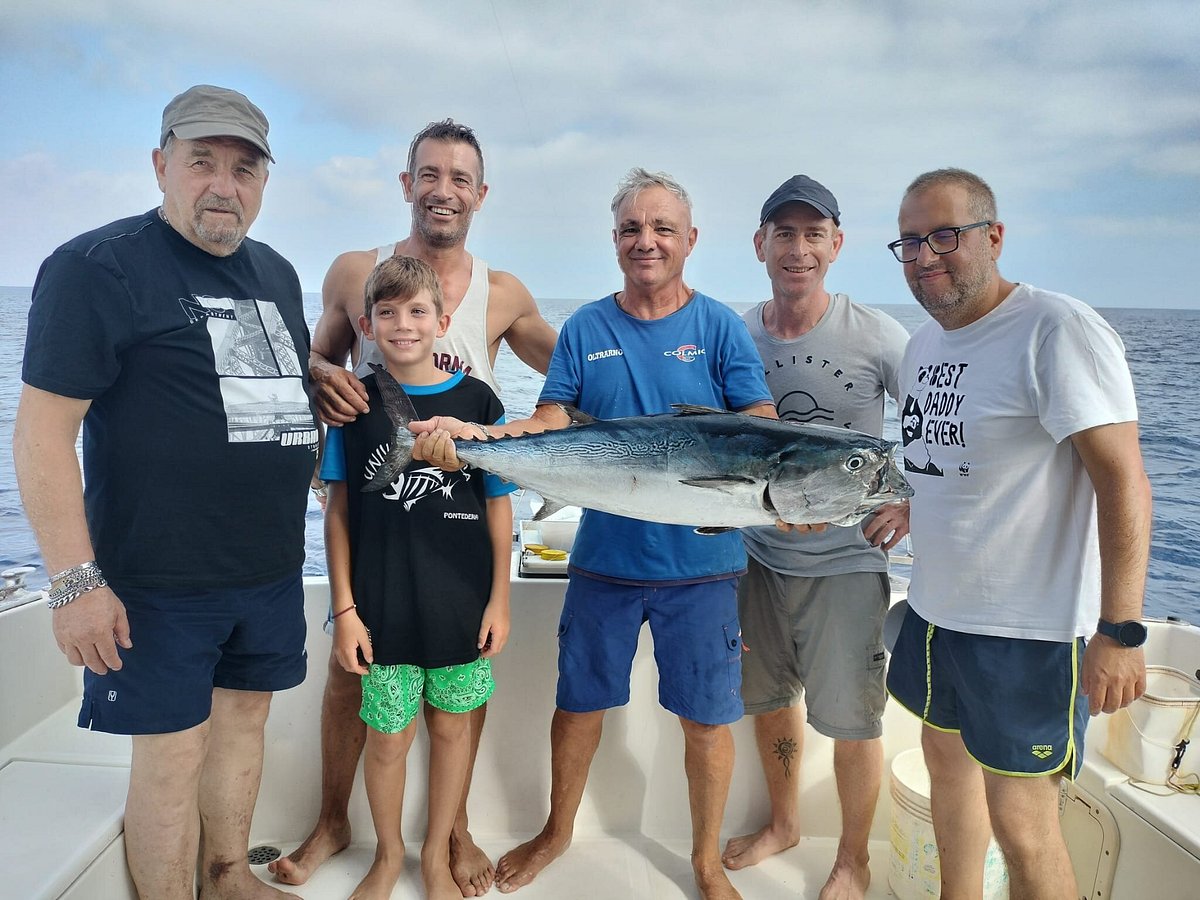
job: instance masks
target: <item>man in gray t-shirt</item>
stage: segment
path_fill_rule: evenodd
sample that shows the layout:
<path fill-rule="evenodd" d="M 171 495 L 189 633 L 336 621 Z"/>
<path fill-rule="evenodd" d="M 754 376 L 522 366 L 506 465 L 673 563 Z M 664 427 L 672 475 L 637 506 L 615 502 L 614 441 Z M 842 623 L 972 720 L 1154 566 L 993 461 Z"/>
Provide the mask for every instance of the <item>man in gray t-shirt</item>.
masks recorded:
<path fill-rule="evenodd" d="M 727 868 L 740 869 L 796 844 L 800 838 L 797 767 L 802 746 L 804 717 L 798 703 L 805 697 L 811 726 L 835 741 L 834 766 L 844 825 L 837 856 L 823 894 L 862 896 L 869 882 L 868 836 L 882 777 L 881 719 L 885 700 L 882 626 L 890 595 L 886 552 L 908 532 L 908 502 L 884 507 L 860 527 L 830 527 L 819 533 L 784 532 L 770 527 L 743 530 L 750 566 L 739 587 L 739 613 L 747 652 L 743 656 L 743 696 L 746 712 L 755 716 L 756 740 L 771 800 L 772 820 L 756 833 L 730 839 L 722 857 Z M 844 242 L 837 200 L 824 186 L 799 174 L 785 182 L 765 202 L 753 243 L 772 283 L 772 296 L 744 316 L 764 364 L 766 377 L 781 419 L 842 427 L 881 436 L 885 393 L 896 398 L 898 371 L 908 334 L 893 318 L 825 290 L 824 278 Z"/>

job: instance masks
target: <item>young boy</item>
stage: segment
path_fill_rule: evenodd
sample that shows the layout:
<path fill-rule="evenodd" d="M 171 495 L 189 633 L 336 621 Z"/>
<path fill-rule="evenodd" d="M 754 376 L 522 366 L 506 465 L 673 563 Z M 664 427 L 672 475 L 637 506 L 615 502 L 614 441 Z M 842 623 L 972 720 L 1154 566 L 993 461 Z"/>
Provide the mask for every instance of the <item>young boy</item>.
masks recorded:
<path fill-rule="evenodd" d="M 463 792 L 470 748 L 468 712 L 487 702 L 494 689 L 489 659 L 503 649 L 509 630 L 509 566 L 512 514 L 508 493 L 516 488 L 480 471 L 447 472 L 415 461 L 384 491 L 361 491 L 387 454 L 394 432 L 373 374 L 364 379 L 371 412 L 328 434 L 321 475 L 330 485 L 325 530 L 336 656 L 344 669 L 362 675 L 363 697 L 360 716 L 368 725 L 364 778 L 378 841 L 374 863 L 354 894 L 355 898 L 388 898 L 404 869 L 404 847 L 400 830 L 406 756 L 413 739 L 413 722 L 422 699 L 430 741 L 428 830 L 420 858 L 426 897 L 459 900 L 462 896 L 450 873 L 448 850 L 452 825 Z M 447 374 L 434 365 L 433 342 L 449 325 L 436 275 L 426 263 L 409 257 L 391 257 L 378 265 L 366 282 L 362 332 L 378 345 L 390 374 L 401 383 L 422 419 L 441 414 L 486 424 L 503 421 L 503 406 L 485 383 L 460 373 Z"/>

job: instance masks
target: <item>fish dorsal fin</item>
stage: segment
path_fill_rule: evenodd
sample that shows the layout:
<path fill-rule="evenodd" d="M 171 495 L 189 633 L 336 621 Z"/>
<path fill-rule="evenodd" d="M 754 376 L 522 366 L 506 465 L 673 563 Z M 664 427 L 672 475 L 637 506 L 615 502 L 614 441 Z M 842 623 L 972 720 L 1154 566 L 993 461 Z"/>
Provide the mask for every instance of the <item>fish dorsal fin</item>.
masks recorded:
<path fill-rule="evenodd" d="M 595 417 L 578 409 L 572 405 L 559 403 L 559 407 L 569 416 L 571 425 L 585 425 L 592 424 L 598 421 Z"/>
<path fill-rule="evenodd" d="M 376 383 L 382 398 L 385 411 L 393 425 L 399 427 L 406 426 L 410 422 L 419 418 L 411 400 L 401 386 L 385 367 L 372 362 L 368 364 L 376 376 Z"/>
<path fill-rule="evenodd" d="M 686 416 L 721 414 L 729 414 L 728 410 L 707 406 L 691 404 L 670 404 L 677 415 Z"/>
<path fill-rule="evenodd" d="M 754 478 L 727 474 L 706 476 L 683 479 L 679 479 L 680 483 L 695 487 L 716 489 L 720 490 L 757 484 Z"/>

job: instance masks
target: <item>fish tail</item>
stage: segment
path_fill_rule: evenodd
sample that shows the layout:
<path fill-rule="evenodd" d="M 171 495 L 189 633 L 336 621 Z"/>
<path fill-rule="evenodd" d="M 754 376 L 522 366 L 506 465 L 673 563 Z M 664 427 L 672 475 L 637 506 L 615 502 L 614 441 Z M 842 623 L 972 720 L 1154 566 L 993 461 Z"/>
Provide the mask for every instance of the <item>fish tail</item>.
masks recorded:
<path fill-rule="evenodd" d="M 364 492 L 381 490 L 392 483 L 411 462 L 415 436 L 409 431 L 408 424 L 419 416 L 405 391 L 385 367 L 374 363 L 368 363 L 375 375 L 377 386 L 380 392 L 384 408 L 395 429 L 393 439 L 385 459 L 368 482 L 361 488 Z"/>

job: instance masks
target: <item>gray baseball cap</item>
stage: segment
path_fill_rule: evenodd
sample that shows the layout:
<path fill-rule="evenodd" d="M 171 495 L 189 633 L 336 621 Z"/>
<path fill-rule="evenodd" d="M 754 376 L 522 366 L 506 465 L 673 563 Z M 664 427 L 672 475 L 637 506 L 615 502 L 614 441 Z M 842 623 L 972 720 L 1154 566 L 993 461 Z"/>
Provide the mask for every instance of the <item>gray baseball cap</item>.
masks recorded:
<path fill-rule="evenodd" d="M 160 147 L 164 146 L 169 135 L 173 132 L 178 139 L 191 140 L 219 136 L 240 138 L 260 149 L 270 161 L 274 162 L 267 139 L 269 124 L 263 112 L 244 95 L 236 91 L 210 85 L 196 85 L 173 98 L 164 109 L 160 139 Z"/>
<path fill-rule="evenodd" d="M 818 182 L 804 175 L 795 175 L 783 183 L 771 194 L 763 205 L 760 217 L 760 225 L 764 223 L 785 204 L 793 202 L 802 202 L 811 206 L 825 217 L 833 220 L 836 224 L 840 225 L 840 213 L 836 199 L 831 192 Z"/>

